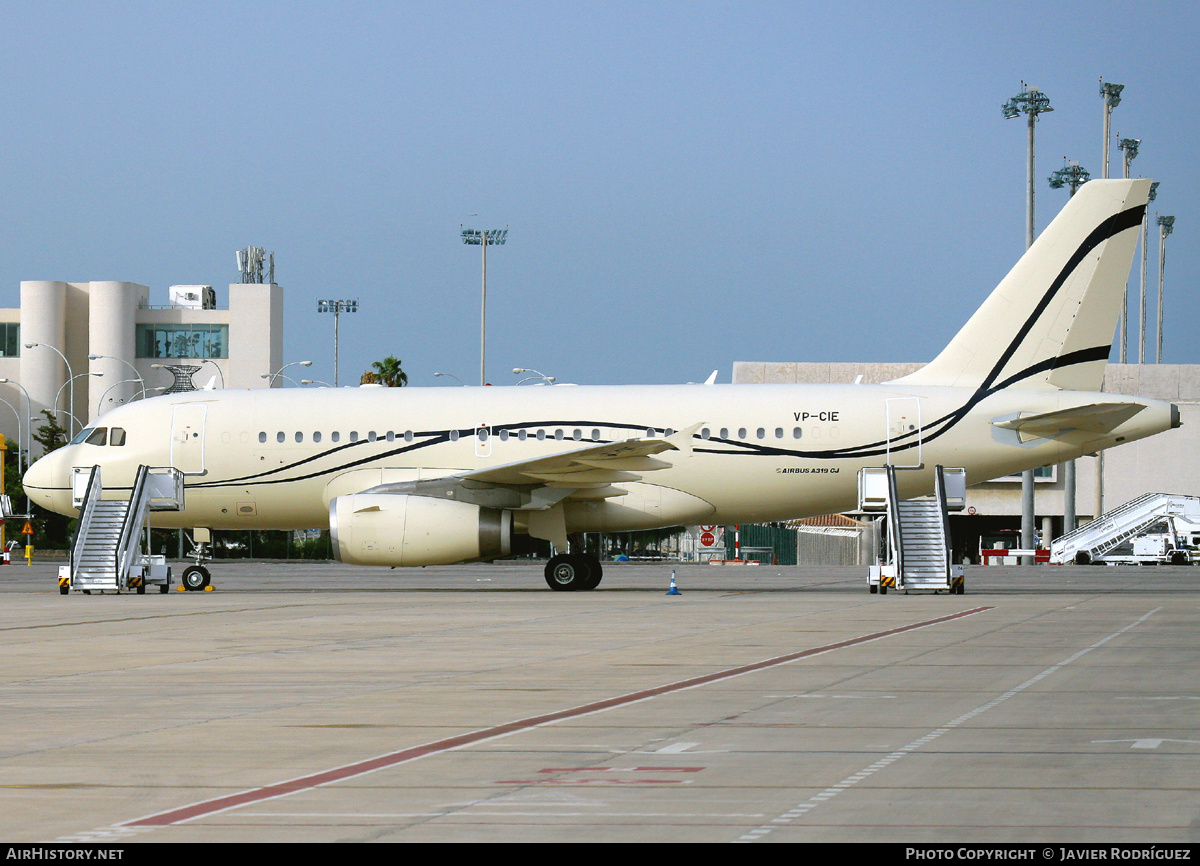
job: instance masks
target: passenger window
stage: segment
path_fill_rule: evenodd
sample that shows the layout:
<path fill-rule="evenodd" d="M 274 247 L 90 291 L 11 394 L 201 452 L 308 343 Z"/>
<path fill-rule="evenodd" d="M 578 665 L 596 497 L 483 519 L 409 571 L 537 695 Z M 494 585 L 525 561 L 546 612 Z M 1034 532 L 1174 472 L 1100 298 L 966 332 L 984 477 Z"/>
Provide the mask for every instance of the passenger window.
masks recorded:
<path fill-rule="evenodd" d="M 312 439 L 314 443 L 319 443 L 322 439 L 322 433 L 316 430 L 312 435 Z"/>
<path fill-rule="evenodd" d="M 729 439 L 729 433 L 728 428 L 721 428 L 720 431 L 719 438 L 724 439 Z"/>
<path fill-rule="evenodd" d="M 780 439 L 784 438 L 784 432 L 783 428 L 775 428 L 775 438 Z"/>
<path fill-rule="evenodd" d="M 386 435 L 386 441 L 390 443 L 395 441 L 395 432 L 389 430 Z"/>
<path fill-rule="evenodd" d="M 517 434 L 518 441 L 525 441 L 527 438 L 527 431 L 524 429 L 520 429 Z"/>
<path fill-rule="evenodd" d="M 498 432 L 498 435 L 501 441 L 507 441 L 510 435 L 508 429 L 503 429 Z"/>
<path fill-rule="evenodd" d="M 591 437 L 593 441 L 599 441 L 601 437 L 600 429 L 593 429 Z"/>
<path fill-rule="evenodd" d="M 331 433 L 331 441 L 335 443 L 340 442 L 340 432 L 335 431 Z"/>
<path fill-rule="evenodd" d="M 405 442 L 413 442 L 413 432 L 410 430 L 404 432 L 404 438 Z"/>
<path fill-rule="evenodd" d="M 367 436 L 368 442 L 372 442 L 372 443 L 376 441 L 377 437 L 376 431 L 371 430 L 373 431 L 369 431 Z"/>
<path fill-rule="evenodd" d="M 802 430 L 799 426 L 793 429 L 793 438 L 798 440 L 798 439 L 802 438 Z"/>
<path fill-rule="evenodd" d="M 92 433 L 84 440 L 84 444 L 99 445 L 101 446 L 105 445 L 107 436 L 107 428 L 101 427 L 94 429 Z"/>
<path fill-rule="evenodd" d="M 581 430 L 575 429 L 572 434 L 572 438 L 577 441 L 581 440 L 582 436 Z"/>
<path fill-rule="evenodd" d="M 704 441 L 710 439 L 711 433 L 710 428 L 704 427 L 700 432 L 701 437 Z"/>
<path fill-rule="evenodd" d="M 747 431 L 746 428 L 739 428 L 738 433 L 738 439 L 745 439 L 747 435 Z"/>
<path fill-rule="evenodd" d="M 459 430 L 451 430 L 449 435 L 450 441 L 456 442 L 459 438 Z"/>
<path fill-rule="evenodd" d="M 564 436 L 564 431 L 561 429 L 556 429 L 554 434 L 554 438 L 559 441 L 563 440 Z"/>
<path fill-rule="evenodd" d="M 765 438 L 765 428 L 757 428 L 756 433 L 756 437 L 761 440 L 761 439 Z"/>
<path fill-rule="evenodd" d="M 126 431 L 122 428 L 112 428 L 110 433 L 109 444 L 111 446 L 122 446 L 125 444 L 126 436 Z"/>
<path fill-rule="evenodd" d="M 545 438 L 545 432 L 543 429 L 539 429 L 536 434 L 537 441 L 543 441 Z"/>
<path fill-rule="evenodd" d="M 489 439 L 487 427 L 480 427 L 477 432 L 477 437 L 480 442 L 485 442 Z"/>
<path fill-rule="evenodd" d="M 303 432 L 298 431 L 294 434 L 296 443 L 303 443 Z"/>
<path fill-rule="evenodd" d="M 358 431 L 351 431 L 349 435 L 350 435 L 350 443 L 354 443 L 358 441 Z"/>
<path fill-rule="evenodd" d="M 267 435 L 265 431 L 263 431 L 258 434 L 258 441 L 261 443 L 267 443 Z"/>
<path fill-rule="evenodd" d="M 278 443 L 282 443 L 285 442 L 286 436 L 283 431 L 279 431 L 276 438 Z"/>

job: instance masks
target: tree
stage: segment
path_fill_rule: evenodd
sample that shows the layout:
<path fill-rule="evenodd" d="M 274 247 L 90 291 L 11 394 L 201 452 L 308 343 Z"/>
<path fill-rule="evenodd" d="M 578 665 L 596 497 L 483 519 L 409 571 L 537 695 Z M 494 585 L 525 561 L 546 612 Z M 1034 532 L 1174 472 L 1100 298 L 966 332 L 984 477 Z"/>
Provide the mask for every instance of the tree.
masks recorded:
<path fill-rule="evenodd" d="M 390 355 L 381 361 L 372 362 L 372 370 L 364 373 L 362 384 L 368 383 L 367 376 L 371 377 L 369 382 L 379 383 L 387 387 L 402 387 L 407 385 L 408 379 L 407 375 L 401 368 L 402 361 Z"/>
<path fill-rule="evenodd" d="M 32 439 L 41 445 L 44 454 L 58 449 L 64 446 L 68 442 L 67 431 L 58 424 L 56 417 L 50 410 L 44 409 L 40 412 L 47 419 L 47 423 L 38 427 L 37 432 L 32 435 Z"/>

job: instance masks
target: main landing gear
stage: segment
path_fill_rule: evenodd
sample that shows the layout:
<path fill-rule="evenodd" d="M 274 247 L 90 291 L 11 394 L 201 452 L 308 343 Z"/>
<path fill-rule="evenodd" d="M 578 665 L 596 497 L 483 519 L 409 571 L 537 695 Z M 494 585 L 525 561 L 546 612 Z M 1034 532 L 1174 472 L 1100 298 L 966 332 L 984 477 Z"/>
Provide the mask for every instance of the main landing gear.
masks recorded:
<path fill-rule="evenodd" d="M 599 559 L 590 554 L 568 554 L 556 555 L 550 559 L 545 569 L 546 583 L 555 591 L 593 590 L 600 584 L 602 576 L 602 567 Z"/>

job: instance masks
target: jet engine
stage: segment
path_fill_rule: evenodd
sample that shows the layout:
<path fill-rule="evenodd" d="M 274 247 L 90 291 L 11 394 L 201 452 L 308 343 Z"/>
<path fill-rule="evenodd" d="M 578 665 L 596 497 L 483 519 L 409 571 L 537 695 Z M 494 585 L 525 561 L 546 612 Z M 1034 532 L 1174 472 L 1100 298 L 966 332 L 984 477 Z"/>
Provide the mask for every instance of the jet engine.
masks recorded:
<path fill-rule="evenodd" d="M 337 497 L 330 501 L 330 527 L 335 557 L 340 562 L 357 565 L 418 566 L 456 563 L 508 555 L 512 548 L 512 516 L 510 512 L 457 501 L 402 494 L 362 493 Z"/>

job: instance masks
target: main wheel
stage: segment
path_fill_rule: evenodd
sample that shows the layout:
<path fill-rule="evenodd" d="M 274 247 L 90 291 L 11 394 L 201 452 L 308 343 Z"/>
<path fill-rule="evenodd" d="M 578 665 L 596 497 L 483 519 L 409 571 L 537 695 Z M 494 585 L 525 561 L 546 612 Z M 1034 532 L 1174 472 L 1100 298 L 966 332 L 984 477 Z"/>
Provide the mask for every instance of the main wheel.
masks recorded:
<path fill-rule="evenodd" d="M 551 558 L 545 569 L 545 576 L 547 584 L 555 591 L 574 591 L 585 587 L 590 577 L 590 569 L 586 558 L 576 555 L 560 554 Z"/>
<path fill-rule="evenodd" d="M 589 573 L 586 581 L 578 588 L 582 590 L 594 590 L 600 584 L 603 573 L 601 563 L 596 557 L 586 554 L 582 554 L 579 558 L 583 561 Z"/>
<path fill-rule="evenodd" d="M 184 570 L 181 580 L 184 587 L 189 591 L 203 591 L 210 583 L 210 574 L 203 566 L 197 565 L 191 565 Z"/>

